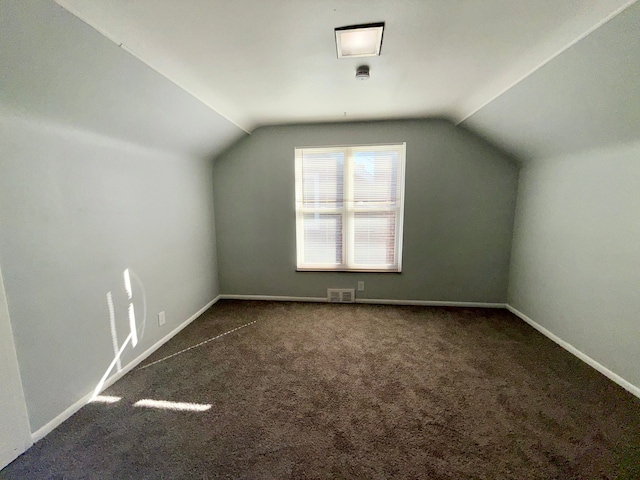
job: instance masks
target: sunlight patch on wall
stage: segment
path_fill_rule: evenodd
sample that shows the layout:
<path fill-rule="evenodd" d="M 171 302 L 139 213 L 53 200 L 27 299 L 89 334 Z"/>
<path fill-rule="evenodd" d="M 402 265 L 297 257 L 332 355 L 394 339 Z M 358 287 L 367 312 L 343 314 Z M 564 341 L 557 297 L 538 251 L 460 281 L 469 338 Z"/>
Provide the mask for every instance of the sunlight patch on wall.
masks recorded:
<path fill-rule="evenodd" d="M 134 349 L 143 336 L 146 325 L 147 306 L 146 303 L 146 292 L 143 284 L 139 277 L 128 268 L 123 271 L 123 281 L 128 301 L 128 313 L 129 333 L 120 347 L 119 344 L 116 323 L 116 310 L 112 291 L 107 292 L 107 302 L 111 334 L 114 353 L 114 357 L 107 369 L 98 383 L 93 393 L 90 401 L 94 401 L 103 389 L 107 379 L 115 367 L 120 373 L 122 370 L 121 359 L 126 347 L 130 344 Z M 139 326 L 136 320 L 134 301 L 134 294 L 131 281 L 131 275 L 137 283 L 136 292 L 139 287 L 141 294 L 136 296 L 142 304 L 142 320 Z"/>
<path fill-rule="evenodd" d="M 120 372 L 122 369 L 120 358 L 118 355 L 119 346 L 117 334 L 115 315 L 115 310 L 113 300 L 112 292 L 110 290 L 107 294 L 107 301 L 109 313 L 111 334 L 114 352 L 114 355 L 117 359 L 117 368 Z"/>
<path fill-rule="evenodd" d="M 123 344 L 113 360 L 98 383 L 95 389 L 90 401 L 96 398 L 103 388 L 108 376 L 111 372 L 128 344 L 131 340 L 132 334 L 130 333 L 125 340 Z"/>
<path fill-rule="evenodd" d="M 130 303 L 128 308 L 129 320 L 131 335 L 132 346 L 134 347 L 138 344 L 137 330 L 134 307 L 133 303 Z"/>
<path fill-rule="evenodd" d="M 133 296 L 132 291 L 130 276 L 129 270 L 128 268 L 124 270 L 123 274 L 125 287 L 128 297 L 129 300 L 131 300 Z"/>
<path fill-rule="evenodd" d="M 132 346 L 136 347 L 138 340 L 134 306 L 132 301 L 133 299 L 133 295 L 129 270 L 130 269 L 126 268 L 123 273 L 125 288 L 127 292 L 128 298 L 130 301 L 128 309 L 129 316 L 129 320 L 131 335 Z"/>

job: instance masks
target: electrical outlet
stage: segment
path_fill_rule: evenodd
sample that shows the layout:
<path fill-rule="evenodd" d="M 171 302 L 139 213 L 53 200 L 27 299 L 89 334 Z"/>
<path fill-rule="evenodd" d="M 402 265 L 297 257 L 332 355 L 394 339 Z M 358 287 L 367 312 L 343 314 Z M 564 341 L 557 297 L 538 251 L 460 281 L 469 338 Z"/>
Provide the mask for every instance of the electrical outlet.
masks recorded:
<path fill-rule="evenodd" d="M 364 291 L 365 289 L 364 285 L 364 281 L 358 281 L 357 288 L 358 291 Z"/>
<path fill-rule="evenodd" d="M 158 322 L 159 326 L 163 326 L 164 325 L 166 320 L 165 315 L 165 311 L 161 311 L 158 315 Z"/>

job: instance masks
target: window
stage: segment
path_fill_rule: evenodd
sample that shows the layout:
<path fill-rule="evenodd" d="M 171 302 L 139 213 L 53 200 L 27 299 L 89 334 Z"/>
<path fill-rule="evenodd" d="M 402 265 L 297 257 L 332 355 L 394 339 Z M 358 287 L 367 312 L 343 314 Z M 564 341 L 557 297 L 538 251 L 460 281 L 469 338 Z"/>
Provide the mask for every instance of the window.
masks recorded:
<path fill-rule="evenodd" d="M 374 271 L 400 272 L 401 268 L 405 151 L 405 143 L 394 145 L 382 145 L 316 148 L 295 148 L 297 255 L 297 270 Z"/>

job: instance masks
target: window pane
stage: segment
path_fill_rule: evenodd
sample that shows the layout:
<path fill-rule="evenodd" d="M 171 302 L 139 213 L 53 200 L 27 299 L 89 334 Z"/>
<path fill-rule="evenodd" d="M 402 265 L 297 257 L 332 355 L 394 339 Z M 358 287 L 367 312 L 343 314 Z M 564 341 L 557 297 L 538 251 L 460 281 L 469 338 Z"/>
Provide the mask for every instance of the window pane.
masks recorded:
<path fill-rule="evenodd" d="M 355 151 L 354 156 L 354 200 L 356 208 L 394 207 L 399 200 L 398 170 L 399 160 L 397 151 L 388 151 L 384 152 L 376 151 Z"/>
<path fill-rule="evenodd" d="M 357 265 L 394 265 L 395 263 L 396 212 L 389 212 L 387 213 L 356 213 L 354 216 L 354 263 Z"/>
<path fill-rule="evenodd" d="M 303 215 L 304 229 L 304 262 L 310 264 L 338 264 L 342 263 L 342 215 L 336 214 L 327 214 L 309 213 Z"/>
<path fill-rule="evenodd" d="M 299 269 L 324 270 L 362 270 L 401 271 L 404 173 L 405 163 L 405 144 L 384 145 L 312 147 L 295 148 L 297 265 Z"/>
<path fill-rule="evenodd" d="M 306 149 L 303 154 L 302 165 L 302 175 L 303 185 L 302 198 L 304 207 L 341 207 L 343 202 L 343 183 L 344 161 L 344 152 L 339 152 L 335 153 L 331 152 L 311 153 Z"/>

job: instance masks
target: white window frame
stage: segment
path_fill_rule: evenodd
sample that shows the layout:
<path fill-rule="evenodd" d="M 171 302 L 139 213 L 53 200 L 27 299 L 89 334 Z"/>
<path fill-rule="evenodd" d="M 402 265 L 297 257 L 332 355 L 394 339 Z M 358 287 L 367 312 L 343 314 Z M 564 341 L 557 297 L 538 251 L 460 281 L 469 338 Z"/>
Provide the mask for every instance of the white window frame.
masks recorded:
<path fill-rule="evenodd" d="M 297 271 L 385 272 L 400 273 L 402 269 L 402 254 L 405 184 L 406 152 L 406 142 L 393 144 L 357 145 L 318 147 L 305 147 L 295 148 L 295 197 L 297 261 Z M 394 207 L 380 208 L 373 210 L 369 208 L 359 208 L 354 204 L 352 196 L 354 185 L 354 151 L 381 151 L 396 150 L 399 155 L 398 175 L 400 188 L 399 203 Z M 303 203 L 303 171 L 302 164 L 304 150 L 316 150 L 324 152 L 344 152 L 343 197 L 343 206 L 334 208 L 304 208 Z M 359 212 L 372 213 L 391 212 L 396 211 L 396 224 L 394 257 L 396 261 L 394 264 L 368 265 L 359 265 L 354 262 L 354 222 L 355 214 Z M 342 218 L 342 262 L 334 264 L 312 264 L 304 262 L 304 213 L 333 213 L 340 214 Z"/>

